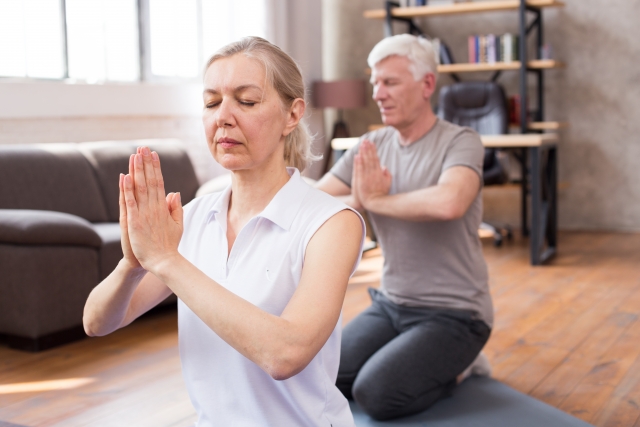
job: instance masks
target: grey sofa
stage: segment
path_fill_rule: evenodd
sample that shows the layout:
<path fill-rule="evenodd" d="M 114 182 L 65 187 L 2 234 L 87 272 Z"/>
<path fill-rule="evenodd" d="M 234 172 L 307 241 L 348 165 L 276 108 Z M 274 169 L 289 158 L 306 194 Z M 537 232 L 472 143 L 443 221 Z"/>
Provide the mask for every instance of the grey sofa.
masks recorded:
<path fill-rule="evenodd" d="M 167 191 L 180 192 L 184 204 L 194 198 L 199 186 L 193 167 L 186 153 L 179 143 L 153 140 L 144 141 L 24 145 L 0 145 L 0 339 L 12 347 L 35 351 L 44 349 L 83 337 L 82 320 L 83 307 L 89 292 L 113 270 L 122 256 L 120 241 L 118 195 L 118 175 L 128 171 L 128 159 L 138 145 L 147 145 L 159 153 Z"/>

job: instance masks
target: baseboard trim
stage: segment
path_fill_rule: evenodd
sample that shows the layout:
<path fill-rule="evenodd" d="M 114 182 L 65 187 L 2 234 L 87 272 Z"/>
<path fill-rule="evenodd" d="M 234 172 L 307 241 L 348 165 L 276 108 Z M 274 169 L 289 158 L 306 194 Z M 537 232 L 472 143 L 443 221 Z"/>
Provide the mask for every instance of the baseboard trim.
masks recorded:
<path fill-rule="evenodd" d="M 86 338 L 87 336 L 82 325 L 81 325 L 52 333 L 35 338 L 26 337 L 8 334 L 0 334 L 0 342 L 14 349 L 32 352 L 37 352 L 46 350 Z M 177 311 L 177 305 L 175 301 L 175 296 L 171 301 L 172 295 L 166 301 L 153 308 L 140 317 L 155 316 L 170 311 Z"/>
<path fill-rule="evenodd" d="M 71 328 L 34 338 L 20 336 L 8 334 L 4 334 L 0 335 L 0 340 L 11 348 L 31 352 L 37 352 L 49 349 L 85 338 L 86 335 L 82 326 L 77 326 Z"/>

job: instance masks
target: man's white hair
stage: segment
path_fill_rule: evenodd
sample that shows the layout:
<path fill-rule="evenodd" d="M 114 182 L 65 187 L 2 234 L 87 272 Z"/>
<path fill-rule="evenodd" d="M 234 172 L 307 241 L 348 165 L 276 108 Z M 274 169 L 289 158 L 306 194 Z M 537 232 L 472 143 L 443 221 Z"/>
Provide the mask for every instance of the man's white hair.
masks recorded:
<path fill-rule="evenodd" d="M 434 47 L 434 44 L 427 39 L 422 37 L 418 37 L 408 34 L 403 34 L 385 38 L 375 45 L 369 55 L 367 60 L 369 67 L 373 68 L 377 63 L 390 56 L 395 55 L 407 57 L 410 62 L 410 69 L 416 81 L 420 80 L 428 73 L 433 73 L 437 80 L 437 66 L 439 62 L 439 56 Z"/>

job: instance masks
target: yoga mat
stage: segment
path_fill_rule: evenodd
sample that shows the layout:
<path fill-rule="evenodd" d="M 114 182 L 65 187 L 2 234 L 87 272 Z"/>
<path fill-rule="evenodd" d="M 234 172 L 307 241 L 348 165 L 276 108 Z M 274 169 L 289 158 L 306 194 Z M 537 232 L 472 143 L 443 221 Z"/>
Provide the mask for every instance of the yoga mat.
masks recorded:
<path fill-rule="evenodd" d="M 388 421 L 376 421 L 361 411 L 356 403 L 350 402 L 356 426 L 361 427 L 391 427 L 395 426 L 412 427 L 424 426 L 435 427 L 578 427 L 587 427 L 591 425 L 540 401 L 517 391 L 510 387 L 490 378 L 482 377 L 470 377 L 460 384 L 454 391 L 452 397 L 443 399 L 424 412 L 416 415 Z"/>

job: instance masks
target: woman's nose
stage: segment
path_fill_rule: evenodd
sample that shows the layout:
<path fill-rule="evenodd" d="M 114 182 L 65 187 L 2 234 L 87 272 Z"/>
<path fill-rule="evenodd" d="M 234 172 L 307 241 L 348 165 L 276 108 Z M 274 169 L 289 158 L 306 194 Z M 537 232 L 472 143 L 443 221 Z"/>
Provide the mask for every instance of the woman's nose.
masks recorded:
<path fill-rule="evenodd" d="M 223 99 L 220 104 L 216 112 L 216 123 L 218 127 L 231 127 L 235 126 L 235 119 L 233 109 L 230 101 L 226 99 Z"/>

